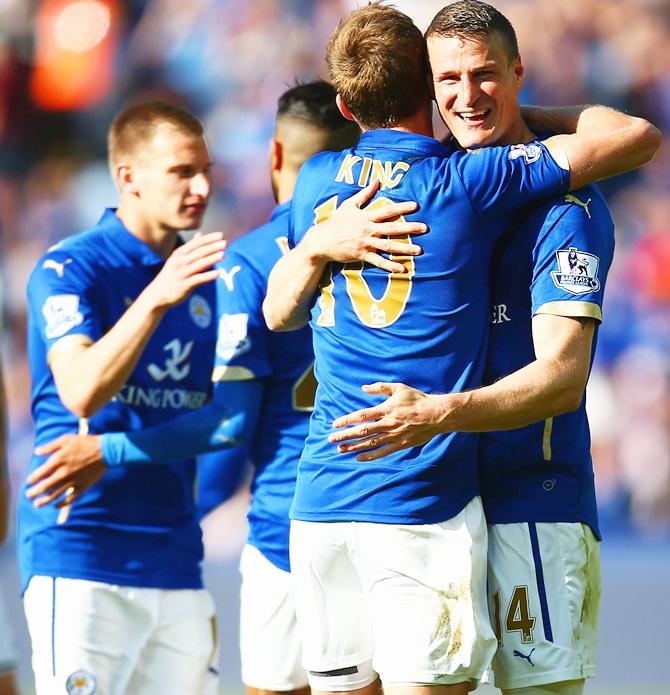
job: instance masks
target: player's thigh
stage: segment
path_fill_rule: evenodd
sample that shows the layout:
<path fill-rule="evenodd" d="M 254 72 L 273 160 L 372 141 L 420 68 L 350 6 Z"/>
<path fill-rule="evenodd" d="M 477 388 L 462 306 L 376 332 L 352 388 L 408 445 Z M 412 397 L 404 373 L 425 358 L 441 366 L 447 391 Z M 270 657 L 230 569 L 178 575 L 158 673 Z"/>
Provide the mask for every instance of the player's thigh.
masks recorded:
<path fill-rule="evenodd" d="M 327 692 L 366 688 L 378 678 L 371 668 L 373 644 L 368 605 L 360 578 L 352 560 L 354 523 L 325 523 L 293 521 L 291 525 L 290 552 L 297 620 L 303 643 L 303 665 L 308 672 L 309 681 L 313 690 Z"/>
<path fill-rule="evenodd" d="M 151 634 L 146 643 L 128 688 L 128 692 L 134 695 L 207 695 L 216 693 L 218 686 L 218 645 L 216 633 L 215 606 L 207 590 L 182 589 L 178 590 L 157 590 L 159 597 L 159 606 Z"/>
<path fill-rule="evenodd" d="M 413 685 L 449 685 L 477 681 L 488 666 L 495 648 L 495 639 L 490 625 L 486 601 L 486 568 L 487 532 L 480 499 L 475 497 L 456 517 L 438 524 L 397 526 L 378 524 L 359 525 L 360 553 L 369 585 L 375 645 L 373 666 L 380 675 L 385 689 Z"/>
<path fill-rule="evenodd" d="M 120 695 L 124 692 L 150 628 L 151 619 L 142 602 L 135 599 L 134 589 L 84 580 L 36 576 L 31 579 L 24 595 L 24 607 L 32 645 L 32 660 L 37 695 L 48 695 L 66 692 L 87 692 L 86 688 L 94 689 L 97 695 Z"/>
<path fill-rule="evenodd" d="M 291 691 L 307 686 L 307 675 L 302 665 L 302 642 L 300 638 L 296 618 L 292 579 L 291 574 L 275 566 L 254 546 L 246 545 L 243 550 L 240 563 L 240 571 L 242 576 L 240 614 L 240 648 L 243 683 L 247 686 L 266 691 Z"/>
<path fill-rule="evenodd" d="M 600 572 L 599 545 L 589 527 L 578 523 L 520 523 L 489 526 L 489 606 L 499 645 L 493 664 L 496 686 L 508 689 L 578 680 L 594 675 L 600 592 Z"/>

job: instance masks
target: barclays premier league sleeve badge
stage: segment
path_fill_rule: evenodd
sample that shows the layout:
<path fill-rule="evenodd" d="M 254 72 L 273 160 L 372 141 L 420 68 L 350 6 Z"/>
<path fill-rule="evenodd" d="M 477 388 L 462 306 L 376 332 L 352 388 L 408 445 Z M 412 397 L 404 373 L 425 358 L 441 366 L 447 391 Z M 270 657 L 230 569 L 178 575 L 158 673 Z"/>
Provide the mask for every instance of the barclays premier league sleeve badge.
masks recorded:
<path fill-rule="evenodd" d="M 600 289 L 600 283 L 598 277 L 599 258 L 592 254 L 580 251 L 575 246 L 567 249 L 560 249 L 556 253 L 559 270 L 550 272 L 556 287 L 576 295 L 595 292 Z"/>

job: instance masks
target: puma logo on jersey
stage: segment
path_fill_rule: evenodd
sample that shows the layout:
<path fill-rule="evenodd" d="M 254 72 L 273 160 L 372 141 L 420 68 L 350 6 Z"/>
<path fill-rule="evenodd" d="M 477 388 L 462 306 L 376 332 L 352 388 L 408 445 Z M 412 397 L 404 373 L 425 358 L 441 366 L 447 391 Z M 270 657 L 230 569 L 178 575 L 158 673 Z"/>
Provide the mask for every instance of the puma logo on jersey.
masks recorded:
<path fill-rule="evenodd" d="M 228 290 L 232 292 L 234 289 L 234 277 L 241 269 L 241 265 L 236 265 L 229 271 L 221 269 L 219 271 L 219 275 L 223 280 Z"/>
<path fill-rule="evenodd" d="M 147 366 L 150 375 L 155 381 L 160 382 L 169 376 L 175 381 L 179 381 L 183 379 L 189 374 L 190 368 L 190 363 L 185 363 L 189 356 L 193 347 L 194 341 L 190 341 L 182 347 L 180 339 L 175 339 L 165 345 L 163 349 L 171 353 L 169 357 L 165 360 L 165 367 L 161 368 L 157 365 L 153 363 Z"/>
<path fill-rule="evenodd" d="M 517 650 L 514 650 L 513 655 L 513 656 L 518 657 L 524 659 L 528 661 L 530 665 L 534 667 L 534 663 L 532 662 L 531 657 L 532 653 L 536 650 L 533 648 L 530 653 L 526 655 L 521 652 Z"/>
<path fill-rule="evenodd" d="M 47 259 L 43 262 L 42 269 L 51 269 L 55 271 L 59 278 L 63 278 L 65 266 L 71 263 L 73 259 L 69 258 L 62 263 L 60 263 L 53 259 Z"/>
<path fill-rule="evenodd" d="M 589 219 L 591 219 L 591 215 L 588 207 L 592 200 L 591 198 L 584 202 L 572 194 L 566 194 L 565 197 L 565 202 L 572 203 L 582 208 L 583 208 Z"/>

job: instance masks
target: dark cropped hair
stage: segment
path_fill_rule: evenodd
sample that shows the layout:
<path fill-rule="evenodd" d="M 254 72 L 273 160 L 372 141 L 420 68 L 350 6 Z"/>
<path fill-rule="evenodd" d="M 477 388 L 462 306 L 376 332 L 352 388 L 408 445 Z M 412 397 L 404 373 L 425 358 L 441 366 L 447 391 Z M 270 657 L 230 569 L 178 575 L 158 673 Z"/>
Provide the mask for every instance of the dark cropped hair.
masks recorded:
<path fill-rule="evenodd" d="M 336 130 L 350 123 L 342 115 L 336 105 L 336 91 L 332 85 L 322 79 L 306 83 L 298 84 L 284 92 L 279 98 L 277 104 L 277 118 L 288 117 L 301 120 L 325 130 Z"/>
<path fill-rule="evenodd" d="M 443 37 L 456 37 L 462 39 L 484 38 L 488 40 L 494 33 L 503 38 L 507 49 L 510 63 L 519 57 L 519 50 L 515 31 L 508 19 L 496 8 L 479 0 L 460 0 L 446 6 L 435 16 L 425 34 L 427 38 L 432 36 Z"/>

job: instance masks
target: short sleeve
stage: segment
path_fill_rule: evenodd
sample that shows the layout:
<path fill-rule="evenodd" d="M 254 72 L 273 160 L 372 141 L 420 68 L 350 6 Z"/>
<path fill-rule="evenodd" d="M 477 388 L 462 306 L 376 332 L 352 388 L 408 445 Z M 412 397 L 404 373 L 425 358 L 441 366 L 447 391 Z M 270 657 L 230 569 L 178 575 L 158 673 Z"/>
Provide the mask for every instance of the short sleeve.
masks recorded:
<path fill-rule="evenodd" d="M 564 194 L 569 190 L 570 172 L 561 168 L 540 140 L 526 144 L 514 145 L 507 147 L 491 147 L 453 155 L 458 172 L 475 213 L 480 214 L 510 215 L 536 202 Z"/>
<path fill-rule="evenodd" d="M 212 381 L 233 381 L 266 377 L 272 373 L 268 350 L 268 330 L 262 314 L 262 303 L 265 296 L 267 279 L 263 277 L 249 261 L 244 252 L 237 250 L 233 244 L 227 251 L 223 261 L 218 265 L 219 274 L 216 281 L 218 327 L 214 370 L 212 376 Z"/>
<path fill-rule="evenodd" d="M 612 220 L 606 204 L 597 189 L 590 187 L 564 196 L 562 202 L 554 207 L 547 218 L 547 222 L 538 236 L 533 252 L 533 275 L 531 287 L 532 313 L 591 318 L 602 321 L 602 307 L 605 284 L 614 249 L 614 230 Z"/>
<path fill-rule="evenodd" d="M 98 340 L 102 334 L 99 311 L 95 304 L 94 284 L 91 279 L 92 275 L 82 261 L 64 250 L 54 250 L 41 258 L 31 276 L 29 283 L 27 300 L 35 323 L 47 346 L 47 351 L 60 341 L 73 336 L 82 336 L 94 342 Z"/>

